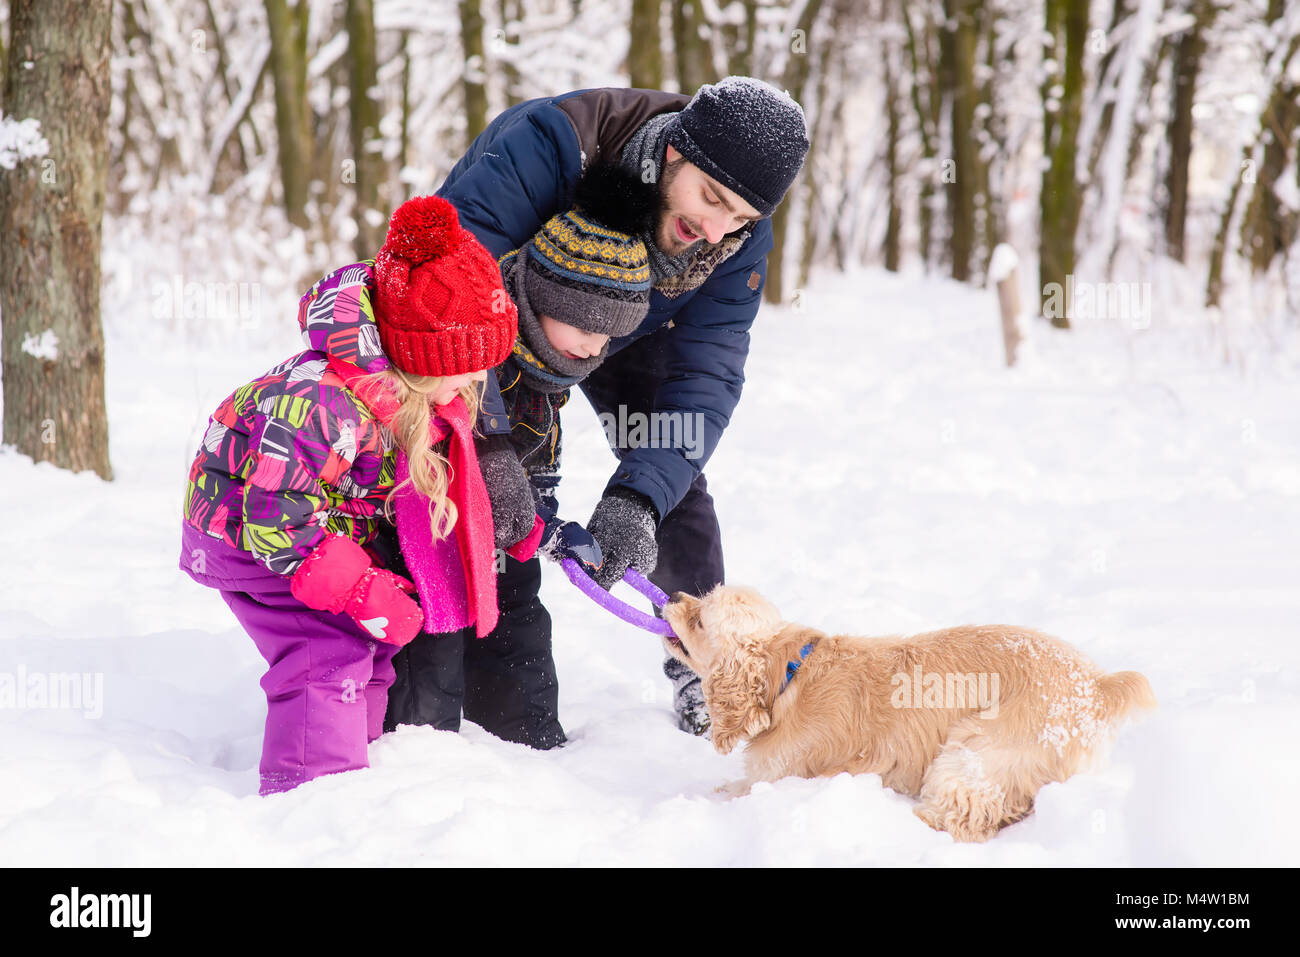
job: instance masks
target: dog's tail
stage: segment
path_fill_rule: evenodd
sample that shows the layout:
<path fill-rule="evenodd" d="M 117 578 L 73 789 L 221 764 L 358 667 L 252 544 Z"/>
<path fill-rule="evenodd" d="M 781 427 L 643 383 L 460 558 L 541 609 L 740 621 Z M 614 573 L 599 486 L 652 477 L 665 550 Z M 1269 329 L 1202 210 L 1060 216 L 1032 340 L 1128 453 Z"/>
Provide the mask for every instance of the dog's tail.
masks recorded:
<path fill-rule="evenodd" d="M 1114 720 L 1127 716 L 1136 710 L 1149 710 L 1157 707 L 1157 701 L 1146 677 L 1137 671 L 1120 671 L 1102 676 L 1097 683 L 1103 700 L 1104 710 L 1108 719 Z"/>

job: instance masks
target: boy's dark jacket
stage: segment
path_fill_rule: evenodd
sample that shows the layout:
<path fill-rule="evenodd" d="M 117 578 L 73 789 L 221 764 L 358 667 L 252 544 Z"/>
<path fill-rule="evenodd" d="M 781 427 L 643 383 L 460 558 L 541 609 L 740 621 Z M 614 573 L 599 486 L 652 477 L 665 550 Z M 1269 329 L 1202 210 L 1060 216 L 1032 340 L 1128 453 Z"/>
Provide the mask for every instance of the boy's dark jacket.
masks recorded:
<path fill-rule="evenodd" d="M 701 245 L 693 268 L 652 290 L 647 318 L 631 335 L 611 341 L 610 354 L 671 322 L 668 373 L 657 395 L 654 412 L 701 415 L 703 441 L 697 457 L 688 458 L 684 449 L 639 448 L 625 452 L 608 486 L 624 486 L 647 496 L 662 518 L 680 501 L 715 449 L 741 394 L 751 325 L 759 307 L 768 253 L 773 245 L 771 222 L 767 219 L 725 238 L 716 245 Z M 503 111 L 474 141 L 436 193 L 455 204 L 462 222 L 496 258 L 523 245 L 550 217 L 570 208 L 574 188 L 583 170 L 594 162 L 617 163 L 625 143 L 650 116 L 682 110 L 690 97 L 650 90 L 609 88 L 583 90 L 526 101 Z M 492 435 L 511 430 L 504 407 L 489 395 L 480 428 Z"/>

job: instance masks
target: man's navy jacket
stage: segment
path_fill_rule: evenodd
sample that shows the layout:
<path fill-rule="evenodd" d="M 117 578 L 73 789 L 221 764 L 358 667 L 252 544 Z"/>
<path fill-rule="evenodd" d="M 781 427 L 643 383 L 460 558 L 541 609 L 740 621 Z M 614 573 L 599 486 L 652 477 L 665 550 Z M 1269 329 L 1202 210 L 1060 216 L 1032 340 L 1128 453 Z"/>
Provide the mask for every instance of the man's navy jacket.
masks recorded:
<path fill-rule="evenodd" d="M 690 97 L 649 90 L 607 88 L 583 90 L 526 101 L 504 111 L 476 138 L 436 193 L 456 205 L 462 223 L 496 257 L 523 246 L 551 216 L 569 209 L 577 180 L 587 166 L 597 162 L 617 163 L 625 143 L 650 116 L 681 110 Z M 686 449 L 641 447 L 625 451 L 609 486 L 626 486 L 648 497 L 662 519 L 681 500 L 717 446 L 741 393 L 751 325 L 759 307 L 768 253 L 773 245 L 771 222 L 766 218 L 750 228 L 748 239 L 695 289 L 670 298 L 652 289 L 647 317 L 632 334 L 610 342 L 610 354 L 671 322 L 667 372 L 656 394 L 653 413 L 700 414 L 703 435 L 689 458 Z"/>

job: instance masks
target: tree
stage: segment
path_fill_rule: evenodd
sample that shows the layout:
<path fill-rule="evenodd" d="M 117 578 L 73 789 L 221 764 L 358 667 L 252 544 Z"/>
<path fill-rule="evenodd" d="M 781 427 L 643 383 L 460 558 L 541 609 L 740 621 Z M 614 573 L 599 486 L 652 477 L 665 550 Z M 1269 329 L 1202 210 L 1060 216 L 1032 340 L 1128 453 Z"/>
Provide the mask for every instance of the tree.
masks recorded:
<path fill-rule="evenodd" d="M 701 86 L 716 79 L 710 61 L 707 41 L 701 35 L 701 31 L 706 28 L 706 21 L 699 7 L 700 0 L 680 0 L 672 5 L 672 29 L 678 88 L 680 92 L 692 94 Z"/>
<path fill-rule="evenodd" d="M 308 224 L 306 210 L 312 142 L 307 87 L 307 56 L 308 0 L 298 0 L 292 9 L 285 0 L 264 0 L 271 43 L 271 70 L 273 78 L 279 162 L 284 206 L 288 219 L 294 225 L 304 229 Z"/>
<path fill-rule="evenodd" d="M 1234 169 L 1234 179 L 1222 211 L 1210 256 L 1205 302 L 1206 306 L 1218 306 L 1223 289 L 1223 269 L 1240 195 L 1246 185 L 1251 197 L 1241 228 L 1242 245 L 1257 270 L 1261 259 L 1267 254 L 1266 267 L 1280 243 L 1278 212 L 1271 197 L 1290 143 L 1279 141 L 1279 130 L 1295 130 L 1295 89 L 1288 77 L 1291 61 L 1300 50 L 1300 31 L 1274 31 L 1275 27 L 1287 11 L 1282 0 L 1269 0 L 1267 19 L 1269 34 L 1276 42 L 1264 70 L 1272 89 L 1261 115 L 1255 137 L 1243 146 L 1240 161 Z M 1258 163 L 1262 152 L 1264 162 Z"/>
<path fill-rule="evenodd" d="M 11 6 L 11 40 L 4 101 L 12 116 L 36 119 L 50 150 L 47 157 L 0 173 L 0 311 L 3 323 L 4 440 L 34 459 L 74 471 L 89 470 L 111 480 L 104 375 L 104 341 L 100 313 L 100 245 L 107 167 L 107 121 L 110 100 L 109 47 L 111 0 L 14 0 Z"/>
<path fill-rule="evenodd" d="M 369 146 L 377 135 L 379 120 L 378 105 L 372 95 L 376 80 L 375 28 L 372 0 L 347 0 L 346 19 L 349 47 L 350 135 L 355 181 L 355 203 L 353 212 L 358 228 L 354 249 L 359 259 L 374 256 L 382 243 L 385 230 L 384 218 L 380 209 L 379 191 L 384 167 L 382 156 Z"/>
<path fill-rule="evenodd" d="M 1292 36 L 1288 42 L 1283 67 L 1279 70 L 1265 110 L 1261 118 L 1260 140 L 1264 151 L 1253 183 L 1254 187 L 1243 219 L 1241 233 L 1241 249 L 1256 274 L 1267 271 L 1276 256 L 1288 250 L 1295 236 L 1296 214 L 1277 198 L 1276 187 L 1294 160 L 1296 131 L 1300 124 L 1300 84 L 1293 79 L 1290 63 L 1300 45 L 1300 37 Z M 1268 18 L 1270 23 L 1279 23 L 1285 11 L 1285 0 L 1270 0 Z"/>
<path fill-rule="evenodd" d="M 807 47 L 812 30 L 822 6 L 822 0 L 807 0 L 790 41 L 790 48 L 782 80 L 777 84 L 789 92 L 795 101 L 802 104 L 805 100 L 805 89 L 809 78 L 811 54 Z M 804 177 L 802 170 L 784 200 L 776 209 L 771 217 L 774 246 L 768 258 L 767 278 L 763 292 L 768 302 L 781 303 L 785 296 L 784 269 L 786 240 L 792 202 Z"/>
<path fill-rule="evenodd" d="M 660 0 L 633 0 L 628 59 L 630 86 L 636 88 L 661 89 L 663 82 L 663 62 L 659 32 Z"/>
<path fill-rule="evenodd" d="M 971 273 L 971 258 L 975 241 L 975 209 L 982 179 L 979 160 L 975 147 L 974 111 L 976 87 L 974 74 L 975 56 L 975 18 L 979 0 L 944 0 L 944 13 L 947 24 L 940 32 L 941 70 L 944 90 L 950 109 L 953 176 L 944 180 L 949 186 L 950 243 L 952 259 L 952 278 L 961 281 L 969 280 Z"/>
<path fill-rule="evenodd" d="M 461 41 L 464 58 L 462 85 L 465 106 L 466 136 L 465 142 L 467 147 L 486 127 L 488 109 L 485 76 L 484 19 L 477 0 L 460 0 Z"/>
<path fill-rule="evenodd" d="M 1217 12 L 1213 0 L 1191 0 L 1192 23 L 1182 34 L 1176 45 L 1173 67 L 1174 87 L 1172 113 L 1169 128 L 1170 156 L 1166 178 L 1167 196 L 1165 207 L 1165 237 L 1168 256 L 1184 262 L 1190 160 L 1193 126 L 1192 113 L 1202 57 L 1206 49 L 1205 33 Z"/>
<path fill-rule="evenodd" d="M 899 0 L 900 16 L 905 29 L 911 72 L 910 90 L 912 103 L 917 119 L 917 130 L 921 141 L 923 174 L 918 195 L 918 216 L 921 256 L 926 269 L 930 268 L 934 256 L 933 219 L 936 173 L 937 142 L 941 111 L 937 64 L 931 53 L 931 37 L 935 28 L 927 5 L 919 7 L 922 29 L 918 30 L 913 24 L 911 11 L 915 6 Z"/>
<path fill-rule="evenodd" d="M 1045 55 L 1064 54 L 1064 64 L 1046 70 L 1042 92 L 1044 165 L 1040 196 L 1040 309 L 1046 309 L 1053 288 L 1059 291 L 1067 288 L 1067 277 L 1074 271 L 1076 259 L 1076 236 L 1080 206 L 1080 193 L 1076 177 L 1076 157 L 1083 88 L 1083 53 L 1089 13 L 1087 0 L 1046 0 L 1046 32 L 1053 45 Z M 1066 302 L 1066 308 L 1051 317 L 1052 325 L 1069 329 L 1068 307 Z"/>

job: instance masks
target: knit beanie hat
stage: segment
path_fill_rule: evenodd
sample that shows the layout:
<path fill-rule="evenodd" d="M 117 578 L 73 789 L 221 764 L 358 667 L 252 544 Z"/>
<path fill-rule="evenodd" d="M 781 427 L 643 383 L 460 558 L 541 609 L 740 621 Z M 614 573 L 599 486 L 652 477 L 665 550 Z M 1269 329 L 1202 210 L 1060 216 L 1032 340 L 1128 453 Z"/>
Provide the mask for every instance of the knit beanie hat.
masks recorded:
<path fill-rule="evenodd" d="M 375 259 L 376 287 L 374 311 L 381 344 L 389 360 L 400 370 L 412 375 L 453 376 L 496 367 L 509 355 L 518 331 L 517 309 L 505 291 L 495 259 L 472 234 L 460 226 L 456 210 L 448 201 L 434 195 L 408 199 L 394 211 L 383 246 Z"/>
<path fill-rule="evenodd" d="M 730 76 L 716 83 L 702 86 L 669 126 L 667 140 L 684 158 L 752 205 L 763 216 L 771 215 L 798 174 L 810 145 L 803 109 L 786 93 L 753 77 Z"/>
<path fill-rule="evenodd" d="M 643 182 L 639 176 L 615 166 L 595 166 L 582 176 L 575 190 L 574 208 L 547 221 L 524 248 L 527 263 L 524 287 L 533 313 L 553 318 L 589 332 L 604 333 L 614 338 L 632 333 L 648 313 L 651 276 L 646 247 L 637 234 L 653 228 L 660 197 L 655 184 Z"/>

